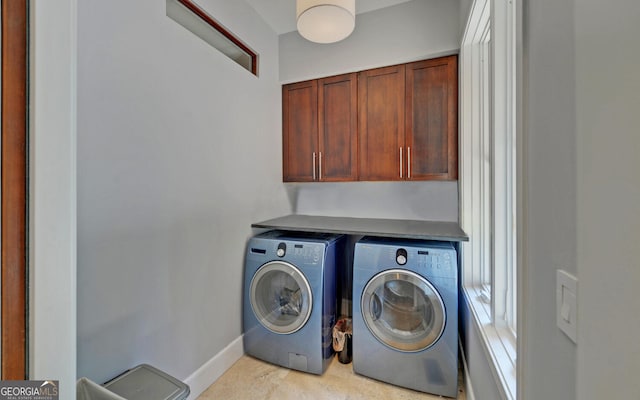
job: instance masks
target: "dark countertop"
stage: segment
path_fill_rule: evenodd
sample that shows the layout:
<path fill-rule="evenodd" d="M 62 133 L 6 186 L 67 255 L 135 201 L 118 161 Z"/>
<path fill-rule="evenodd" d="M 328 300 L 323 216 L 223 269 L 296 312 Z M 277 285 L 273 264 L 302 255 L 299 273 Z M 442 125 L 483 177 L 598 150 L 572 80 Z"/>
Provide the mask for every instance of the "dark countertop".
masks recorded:
<path fill-rule="evenodd" d="M 288 215 L 281 217 L 253 224 L 251 228 L 277 229 L 310 232 L 321 232 L 404 238 L 410 238 L 458 242 L 470 240 L 457 222 L 413 220 L 391 219 L 359 218 L 301 215 Z"/>

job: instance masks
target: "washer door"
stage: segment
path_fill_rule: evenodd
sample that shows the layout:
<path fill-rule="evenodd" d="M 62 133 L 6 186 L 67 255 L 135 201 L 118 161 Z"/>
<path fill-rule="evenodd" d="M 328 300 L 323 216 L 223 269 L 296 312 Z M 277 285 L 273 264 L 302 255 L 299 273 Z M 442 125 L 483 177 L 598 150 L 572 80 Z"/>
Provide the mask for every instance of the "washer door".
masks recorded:
<path fill-rule="evenodd" d="M 445 308 L 441 297 L 433 286 L 426 279 L 415 273 L 405 270 L 395 269 L 382 272 L 371 279 L 364 289 L 361 301 L 361 308 L 364 320 L 371 333 L 382 343 L 396 350 L 407 352 L 417 352 L 428 348 L 434 344 L 441 336 L 445 326 Z"/>
<path fill-rule="evenodd" d="M 294 265 L 280 261 L 273 261 L 265 264 L 258 269 L 252 279 L 250 289 L 250 300 L 252 309 L 259 322 L 270 331 L 280 334 L 288 334 L 296 332 L 303 327 L 309 318 L 312 307 L 312 293 L 308 281 L 300 271 Z"/>

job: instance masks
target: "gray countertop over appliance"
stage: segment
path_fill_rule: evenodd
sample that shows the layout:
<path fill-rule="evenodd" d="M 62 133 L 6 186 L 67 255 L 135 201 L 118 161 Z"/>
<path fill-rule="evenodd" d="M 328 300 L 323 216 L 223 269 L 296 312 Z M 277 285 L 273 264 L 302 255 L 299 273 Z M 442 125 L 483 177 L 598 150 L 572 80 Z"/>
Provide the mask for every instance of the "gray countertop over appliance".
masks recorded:
<path fill-rule="evenodd" d="M 302 215 L 289 215 L 252 224 L 252 228 L 259 228 L 289 230 L 309 232 L 321 232 L 376 236 L 433 240 L 461 242 L 470 240 L 457 222 L 413 220 L 337 217 Z"/>

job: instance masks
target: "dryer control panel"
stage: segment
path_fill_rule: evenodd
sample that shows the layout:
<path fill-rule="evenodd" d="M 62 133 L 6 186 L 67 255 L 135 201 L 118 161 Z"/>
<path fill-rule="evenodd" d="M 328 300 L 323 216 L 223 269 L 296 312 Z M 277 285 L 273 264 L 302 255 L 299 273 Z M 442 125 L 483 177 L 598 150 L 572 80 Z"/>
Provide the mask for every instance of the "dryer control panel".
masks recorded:
<path fill-rule="evenodd" d="M 417 253 L 417 266 L 419 271 L 424 271 L 425 274 L 432 276 L 448 277 L 456 274 L 456 269 L 452 254 L 446 251 L 418 250 Z"/>
<path fill-rule="evenodd" d="M 358 242 L 361 263 L 356 268 L 375 270 L 396 268 L 400 267 L 418 272 L 425 276 L 444 278 L 457 278 L 457 258 L 456 251 L 450 243 L 446 242 L 410 240 L 393 240 L 382 238 L 366 238 Z"/>

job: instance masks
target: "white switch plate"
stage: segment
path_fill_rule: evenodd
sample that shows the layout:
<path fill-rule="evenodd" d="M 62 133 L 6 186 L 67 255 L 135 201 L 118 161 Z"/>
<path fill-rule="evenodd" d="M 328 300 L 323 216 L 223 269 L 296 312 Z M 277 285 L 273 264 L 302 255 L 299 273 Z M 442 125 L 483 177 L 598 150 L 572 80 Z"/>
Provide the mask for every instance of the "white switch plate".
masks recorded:
<path fill-rule="evenodd" d="M 577 343 L 577 298 L 578 290 L 576 277 L 562 270 L 557 270 L 556 291 L 557 325 L 574 343 Z"/>

